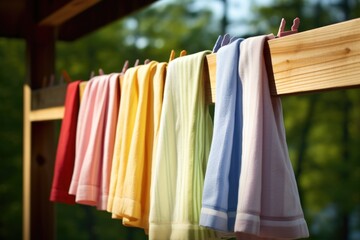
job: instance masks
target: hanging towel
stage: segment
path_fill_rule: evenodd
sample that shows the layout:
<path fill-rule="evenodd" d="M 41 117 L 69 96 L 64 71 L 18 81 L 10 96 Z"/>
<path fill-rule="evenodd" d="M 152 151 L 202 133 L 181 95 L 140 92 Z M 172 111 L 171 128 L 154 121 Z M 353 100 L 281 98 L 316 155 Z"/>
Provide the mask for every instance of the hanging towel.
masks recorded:
<path fill-rule="evenodd" d="M 309 237 L 308 230 L 300 203 L 296 182 L 288 153 L 283 122 L 281 102 L 279 97 L 271 97 L 263 55 L 263 47 L 267 36 L 260 36 L 246 39 L 241 43 L 239 71 L 243 89 L 243 136 L 241 172 L 239 186 L 238 203 L 235 227 L 237 234 L 237 239 L 248 239 L 249 234 L 255 235 L 253 239 L 268 238 L 293 239 Z"/>
<path fill-rule="evenodd" d="M 93 115 L 87 120 L 91 121 L 90 133 L 88 143 L 83 158 L 83 162 L 80 171 L 76 193 L 76 202 L 96 207 L 99 193 L 99 187 L 101 175 L 102 154 L 101 143 L 103 139 L 103 134 L 105 127 L 104 122 L 106 109 L 105 105 L 107 101 L 108 94 L 107 90 L 108 86 L 108 81 L 107 76 L 97 76 L 94 81 L 98 81 L 98 87 L 96 92 L 92 96 L 95 100 L 93 107 Z"/>
<path fill-rule="evenodd" d="M 154 170 L 152 179 L 150 217 L 149 239 L 165 240 L 174 239 L 215 239 L 213 231 L 199 226 L 199 221 L 204 177 L 210 145 L 212 130 L 212 123 L 205 100 L 202 75 L 204 58 L 208 51 L 198 53 L 178 58 L 169 63 L 164 93 L 163 109 L 162 109 L 158 139 L 154 161 Z"/>
<path fill-rule="evenodd" d="M 146 187 L 147 175 L 150 174 L 152 157 L 152 146 L 154 134 L 153 109 L 153 97 L 152 88 L 153 78 L 156 71 L 157 62 L 151 61 L 150 63 L 140 66 L 137 72 L 136 83 L 136 87 L 138 90 L 138 103 L 135 110 L 136 112 L 133 131 L 132 135 L 123 184 L 123 190 L 118 196 L 118 205 L 115 213 L 123 218 L 123 224 L 126 226 L 133 226 L 148 229 L 148 211 L 146 208 Z"/>
<path fill-rule="evenodd" d="M 118 114 L 120 102 L 120 74 L 115 73 L 109 76 L 109 85 L 108 89 L 109 95 L 107 106 L 105 124 L 105 129 L 103 145 L 102 166 L 102 173 L 101 178 L 99 199 L 98 208 L 102 210 L 107 210 L 108 197 L 110 184 L 110 179 L 112 163 L 115 141 L 115 135 L 116 131 Z"/>
<path fill-rule="evenodd" d="M 137 77 L 137 73 L 140 66 L 130 68 L 125 72 L 123 80 L 121 83 L 121 98 L 118 116 L 118 120 L 116 130 L 115 142 L 110 181 L 109 194 L 108 198 L 107 211 L 111 212 L 113 218 L 122 218 L 121 214 L 119 210 L 121 205 L 121 194 L 123 190 L 128 158 L 133 131 L 136 114 L 136 108 L 138 104 L 139 93 L 136 85 Z"/>
<path fill-rule="evenodd" d="M 95 97 L 92 97 L 93 93 L 97 91 L 98 86 L 98 82 L 94 79 L 89 80 L 86 86 L 81 100 L 78 118 L 78 122 L 76 132 L 76 147 L 74 167 L 73 173 L 69 190 L 69 194 L 76 195 L 78 184 L 78 182 L 83 162 L 90 136 L 91 125 L 91 121 L 94 110 L 93 105 L 94 107 Z"/>
<path fill-rule="evenodd" d="M 242 88 L 238 73 L 239 55 L 239 47 L 242 40 L 238 40 L 226 46 L 221 47 L 217 54 L 216 77 L 216 102 L 214 118 L 214 130 L 204 185 L 200 223 L 203 226 L 226 232 L 234 232 L 234 228 L 236 213 L 242 146 Z"/>
<path fill-rule="evenodd" d="M 71 83 L 67 86 L 67 90 L 66 94 L 64 116 L 62 121 L 57 150 L 55 164 L 54 173 L 50 197 L 50 201 L 61 202 L 71 204 L 75 204 L 75 200 L 74 196 L 68 194 L 68 192 L 73 172 L 75 157 L 75 147 L 76 133 L 77 123 L 79 108 L 79 85 L 81 81 L 76 81 Z"/>

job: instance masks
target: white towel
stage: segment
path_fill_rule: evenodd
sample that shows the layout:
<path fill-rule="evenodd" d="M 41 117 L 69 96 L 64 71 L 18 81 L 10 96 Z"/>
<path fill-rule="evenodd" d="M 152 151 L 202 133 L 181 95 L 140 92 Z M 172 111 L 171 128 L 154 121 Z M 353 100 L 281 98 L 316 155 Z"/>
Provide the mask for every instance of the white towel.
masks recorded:
<path fill-rule="evenodd" d="M 235 228 L 238 239 L 249 239 L 249 234 L 253 235 L 254 239 L 267 238 L 296 239 L 310 236 L 303 214 L 298 193 L 296 182 L 288 153 L 283 122 L 281 102 L 279 97 L 271 97 L 263 55 L 263 46 L 267 36 L 260 36 L 246 39 L 241 43 L 239 71 L 243 87 L 243 144 L 241 172 L 239 186 L 238 204 Z"/>

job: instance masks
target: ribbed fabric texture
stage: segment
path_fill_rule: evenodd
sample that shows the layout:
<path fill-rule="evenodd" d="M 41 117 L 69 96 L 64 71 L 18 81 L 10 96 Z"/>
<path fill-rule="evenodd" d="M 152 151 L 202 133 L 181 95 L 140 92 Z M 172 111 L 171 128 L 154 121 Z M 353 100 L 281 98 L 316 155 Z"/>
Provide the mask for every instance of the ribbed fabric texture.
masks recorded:
<path fill-rule="evenodd" d="M 152 191 L 150 213 L 150 220 L 149 239 L 214 239 L 214 232 L 199 226 L 199 221 L 204 177 L 211 140 L 212 128 L 212 122 L 205 102 L 202 73 L 204 56 L 209 52 L 201 52 L 196 54 L 178 58 L 169 63 L 164 94 L 163 108 L 161 115 L 159 134 L 154 161 L 154 168 L 152 180 Z"/>
<path fill-rule="evenodd" d="M 242 147 L 242 88 L 238 73 L 239 55 L 239 47 L 242 40 L 238 40 L 226 46 L 221 47 L 217 54 L 216 77 L 216 102 L 214 118 L 214 130 L 204 185 L 200 223 L 203 226 L 226 232 L 234 232 L 234 228 L 236 213 Z"/>
<path fill-rule="evenodd" d="M 119 74 L 97 76 L 91 80 L 91 85 L 87 84 L 84 94 L 83 101 L 80 108 L 85 107 L 84 111 L 80 111 L 81 115 L 81 122 L 85 128 L 78 128 L 77 147 L 78 153 L 75 160 L 77 165 L 73 175 L 72 183 L 70 189 L 70 193 L 76 195 L 76 202 L 83 204 L 94 206 L 101 210 L 106 210 L 109 184 L 109 177 L 112 160 L 112 154 L 114 145 L 115 129 L 117 121 L 117 113 L 119 102 Z"/>
<path fill-rule="evenodd" d="M 115 209 L 120 209 L 115 205 L 118 205 L 119 197 L 122 191 L 124 178 L 125 178 L 126 163 L 134 124 L 136 111 L 132 105 L 137 105 L 138 95 L 137 89 L 135 88 L 137 71 L 139 67 L 135 67 L 127 70 L 121 83 L 121 98 L 118 116 L 118 124 L 117 122 L 114 152 L 112 162 L 109 193 L 107 208 L 107 211 L 113 213 L 113 218 L 117 218 L 116 213 L 120 213 Z"/>
<path fill-rule="evenodd" d="M 120 102 L 120 74 L 111 74 L 108 79 L 109 79 L 108 91 L 109 93 L 107 105 L 105 121 L 105 130 L 103 143 L 102 162 L 102 167 L 99 198 L 98 208 L 102 210 L 106 210 L 107 208 L 108 197 L 110 184 L 110 177 L 112 165 L 113 151 L 114 153 L 115 138 L 118 114 Z"/>
<path fill-rule="evenodd" d="M 71 204 L 75 204 L 75 197 L 68 194 L 68 192 L 72 177 L 75 159 L 75 147 L 77 123 L 79 108 L 79 87 L 80 81 L 76 81 L 71 83 L 67 86 L 67 92 L 66 92 L 64 116 L 62 121 L 61 126 L 56 156 L 52 186 L 50 196 L 50 201 L 61 202 Z"/>
<path fill-rule="evenodd" d="M 109 195 L 107 207 L 107 211 L 113 213 L 113 218 L 123 218 L 123 215 L 121 211 L 122 197 L 127 166 L 129 158 L 130 147 L 134 129 L 135 126 L 136 112 L 139 100 L 139 93 L 137 85 L 137 76 L 140 66 L 130 68 L 126 71 L 122 82 L 121 83 L 121 99 L 116 132 L 115 145 L 112 163 L 112 168 L 111 173 Z M 133 186 L 125 186 L 130 188 Z"/>
<path fill-rule="evenodd" d="M 69 194 L 76 195 L 79 177 L 80 173 L 90 136 L 90 132 L 91 126 L 92 121 L 91 121 L 94 109 L 93 106 L 96 98 L 91 98 L 91 91 L 96 91 L 98 86 L 97 81 L 94 81 L 94 77 L 93 79 L 89 80 L 86 86 L 82 96 L 81 101 L 78 118 L 78 123 L 76 131 L 76 150 L 74 168 L 70 186 L 69 189 Z"/>
<path fill-rule="evenodd" d="M 249 234 L 253 235 L 251 239 L 271 238 L 290 239 L 309 237 L 307 225 L 303 216 L 303 212 L 301 207 L 296 183 L 292 167 L 290 162 L 286 142 L 280 97 L 270 97 L 268 81 L 263 55 L 263 47 L 267 36 L 260 36 L 246 39 L 241 43 L 239 71 L 243 89 L 243 139 L 241 172 L 239 186 L 238 203 L 235 227 L 237 234 L 237 239 L 249 239 Z"/>

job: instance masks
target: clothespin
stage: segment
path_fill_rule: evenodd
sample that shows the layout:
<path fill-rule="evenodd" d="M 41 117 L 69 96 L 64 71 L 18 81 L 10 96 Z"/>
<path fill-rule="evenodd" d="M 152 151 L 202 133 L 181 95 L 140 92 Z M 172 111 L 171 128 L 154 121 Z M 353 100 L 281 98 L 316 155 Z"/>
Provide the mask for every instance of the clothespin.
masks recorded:
<path fill-rule="evenodd" d="M 180 53 L 180 57 L 186 56 L 187 52 L 186 50 L 182 50 Z"/>
<path fill-rule="evenodd" d="M 145 65 L 149 63 L 151 61 L 148 59 L 147 58 L 144 62 Z"/>
<path fill-rule="evenodd" d="M 103 69 L 99 68 L 99 75 L 104 75 L 104 73 Z"/>
<path fill-rule="evenodd" d="M 93 71 L 91 71 L 90 75 L 90 79 L 91 79 L 95 76 L 95 72 Z"/>
<path fill-rule="evenodd" d="M 289 31 L 284 31 L 285 29 L 286 22 L 284 18 L 282 18 L 279 29 L 277 36 L 277 37 L 281 37 L 293 34 L 298 32 L 298 28 L 300 24 L 300 20 L 297 16 L 293 21 L 293 25 L 291 26 L 291 30 Z"/>
<path fill-rule="evenodd" d="M 221 47 L 225 46 L 225 45 L 229 44 L 230 40 L 230 35 L 229 34 L 225 34 L 221 43 Z"/>
<path fill-rule="evenodd" d="M 62 70 L 62 74 L 61 75 L 63 79 L 63 81 L 64 79 L 66 83 L 68 83 L 72 82 L 72 80 L 66 70 Z"/>
<path fill-rule="evenodd" d="M 222 39 L 223 39 L 222 35 L 219 35 L 216 41 L 212 51 L 214 53 L 216 53 L 221 46 Z"/>
<path fill-rule="evenodd" d="M 136 59 L 134 66 L 135 67 L 139 65 L 139 59 Z"/>
<path fill-rule="evenodd" d="M 175 56 L 175 51 L 173 50 L 171 50 L 169 60 L 168 62 L 172 62 L 170 61 L 174 60 Z"/>
<path fill-rule="evenodd" d="M 128 68 L 129 62 L 130 61 L 126 60 L 123 66 L 121 73 L 123 73 L 124 74 Z"/>
<path fill-rule="evenodd" d="M 50 77 L 49 85 L 50 87 L 55 85 L 55 75 L 53 74 L 51 74 Z"/>
<path fill-rule="evenodd" d="M 236 36 L 235 36 L 231 37 L 229 44 L 230 43 L 231 43 L 237 40 L 238 39 L 240 38 Z"/>

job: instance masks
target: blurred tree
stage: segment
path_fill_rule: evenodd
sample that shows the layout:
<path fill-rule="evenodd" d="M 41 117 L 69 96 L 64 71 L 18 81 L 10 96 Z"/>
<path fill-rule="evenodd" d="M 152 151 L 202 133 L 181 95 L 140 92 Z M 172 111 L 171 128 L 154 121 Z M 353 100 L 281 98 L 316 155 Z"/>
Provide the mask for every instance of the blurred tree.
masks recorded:
<path fill-rule="evenodd" d="M 194 2 L 179 2 L 165 2 L 156 4 L 96 32 L 84 38 L 72 43 L 66 43 L 60 42 L 57 46 L 57 60 L 56 65 L 58 70 L 66 69 L 71 74 L 72 78 L 85 79 L 89 77 L 91 69 L 96 71 L 100 68 L 104 68 L 105 72 L 120 71 L 125 61 L 129 60 L 131 66 L 138 59 L 142 62 L 147 59 L 158 61 L 168 61 L 171 49 L 175 50 L 178 57 L 181 50 L 185 49 L 189 54 L 212 48 L 220 31 L 220 22 L 214 16 L 209 4 Z"/>

